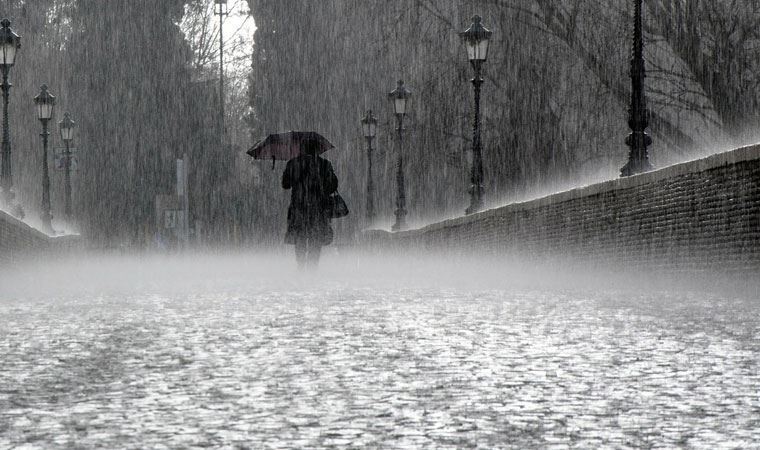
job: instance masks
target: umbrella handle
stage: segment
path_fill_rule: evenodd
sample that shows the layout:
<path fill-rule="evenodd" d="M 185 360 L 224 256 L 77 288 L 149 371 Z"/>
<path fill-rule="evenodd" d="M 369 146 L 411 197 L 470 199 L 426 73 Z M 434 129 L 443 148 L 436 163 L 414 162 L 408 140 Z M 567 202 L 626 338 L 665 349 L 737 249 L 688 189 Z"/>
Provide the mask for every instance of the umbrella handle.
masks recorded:
<path fill-rule="evenodd" d="M 274 155 L 272 155 L 272 171 L 274 171 L 275 167 L 275 162 L 276 160 Z"/>

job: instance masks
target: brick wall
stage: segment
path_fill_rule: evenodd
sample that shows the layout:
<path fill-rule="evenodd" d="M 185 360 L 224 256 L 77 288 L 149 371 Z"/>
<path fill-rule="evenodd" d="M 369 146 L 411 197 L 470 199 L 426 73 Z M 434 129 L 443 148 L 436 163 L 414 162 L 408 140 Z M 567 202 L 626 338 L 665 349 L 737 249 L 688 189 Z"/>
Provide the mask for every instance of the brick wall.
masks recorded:
<path fill-rule="evenodd" d="M 760 144 L 668 167 L 645 174 L 609 181 L 430 225 L 421 229 L 395 233 L 374 230 L 365 233 L 363 241 L 375 248 L 428 250 L 510 256 L 570 256 L 600 263 L 615 261 L 630 266 L 692 271 L 721 269 L 746 272 L 760 271 Z"/>
<path fill-rule="evenodd" d="M 0 211 L 0 266 L 6 264 L 59 253 L 70 252 L 80 248 L 82 243 L 79 236 L 50 237 L 18 220 L 4 212 Z"/>
<path fill-rule="evenodd" d="M 0 211 L 0 264 L 4 263 L 13 262 L 37 254 L 49 248 L 49 238 L 44 234 L 18 220 L 4 212 Z"/>

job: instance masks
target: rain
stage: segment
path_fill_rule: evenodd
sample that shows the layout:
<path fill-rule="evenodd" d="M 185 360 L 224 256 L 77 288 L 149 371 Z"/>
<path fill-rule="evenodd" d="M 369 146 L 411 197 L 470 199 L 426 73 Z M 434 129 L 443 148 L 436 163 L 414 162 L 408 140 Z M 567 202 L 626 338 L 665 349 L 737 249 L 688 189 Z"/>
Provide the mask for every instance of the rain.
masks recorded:
<path fill-rule="evenodd" d="M 760 150 L 760 0 L 0 0 L 2 67 L 7 77 L 0 187 L 0 448 L 753 448 L 760 439 L 760 242 Z M 651 184 L 663 216 L 681 195 L 690 210 L 665 223 L 636 222 L 634 237 L 613 237 L 649 210 L 643 203 L 619 205 L 609 198 L 640 199 Z M 703 188 L 725 203 L 719 213 L 672 182 L 704 176 Z M 584 239 L 556 238 L 593 217 L 605 222 L 598 229 L 582 224 Z M 593 206 L 594 211 L 572 210 L 575 201 Z M 695 232 L 714 223 L 713 237 Z M 638 197 L 622 193 L 641 187 Z"/>

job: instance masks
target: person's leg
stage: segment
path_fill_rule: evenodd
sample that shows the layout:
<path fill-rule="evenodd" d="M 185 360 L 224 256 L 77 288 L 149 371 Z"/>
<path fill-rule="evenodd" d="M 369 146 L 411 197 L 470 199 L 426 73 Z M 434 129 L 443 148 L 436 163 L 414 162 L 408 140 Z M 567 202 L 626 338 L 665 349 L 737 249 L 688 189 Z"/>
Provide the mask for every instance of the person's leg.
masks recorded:
<path fill-rule="evenodd" d="M 316 268 L 319 262 L 320 257 L 321 253 L 321 243 L 317 239 L 313 239 L 309 241 L 308 260 L 308 265 L 313 268 Z"/>
<path fill-rule="evenodd" d="M 308 241 L 303 238 L 297 238 L 295 244 L 295 248 L 296 260 L 299 268 L 304 268 L 307 262 L 308 254 Z"/>

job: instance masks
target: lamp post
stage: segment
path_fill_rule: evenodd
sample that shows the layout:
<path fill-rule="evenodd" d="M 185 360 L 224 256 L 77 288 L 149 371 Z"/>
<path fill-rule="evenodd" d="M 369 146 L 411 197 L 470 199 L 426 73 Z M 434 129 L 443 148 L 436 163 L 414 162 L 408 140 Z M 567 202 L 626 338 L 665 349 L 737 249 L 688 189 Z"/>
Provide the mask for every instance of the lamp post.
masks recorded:
<path fill-rule="evenodd" d="M 366 211 L 366 217 L 369 224 L 373 222 L 375 216 L 374 205 L 374 188 L 373 181 L 372 158 L 372 140 L 375 138 L 377 129 L 377 120 L 370 109 L 361 121 L 362 125 L 363 134 L 367 142 L 367 188 Z"/>
<path fill-rule="evenodd" d="M 468 58 L 474 70 L 474 77 L 471 81 L 474 87 L 474 102 L 475 112 L 474 116 L 472 146 L 473 156 L 471 170 L 470 205 L 464 213 L 469 214 L 477 212 L 483 207 L 483 170 L 480 123 L 480 98 L 481 86 L 484 81 L 481 75 L 481 65 L 487 60 L 490 38 L 493 33 L 481 24 L 481 17 L 476 15 L 472 18 L 473 22 L 469 28 L 459 34 L 466 47 Z"/>
<path fill-rule="evenodd" d="M 219 16 L 219 69 L 220 73 L 219 86 L 220 105 L 219 116 L 219 122 L 221 143 L 224 144 L 225 128 L 225 108 L 224 85 L 224 57 L 223 22 L 223 16 L 228 15 L 227 0 L 215 0 L 214 6 L 215 8 L 214 13 Z"/>
<path fill-rule="evenodd" d="M 631 104 L 629 110 L 629 118 L 628 123 L 632 132 L 625 140 L 626 145 L 630 148 L 628 160 L 625 166 L 621 168 L 621 178 L 652 170 L 652 166 L 649 162 L 647 147 L 652 144 L 652 139 L 645 131 L 648 126 L 648 113 L 644 91 L 645 65 L 643 55 L 643 47 L 642 0 L 634 0 L 634 39 L 630 73 L 632 84 Z"/>
<path fill-rule="evenodd" d="M 42 84 L 40 93 L 34 97 L 34 101 L 37 107 L 37 114 L 43 129 L 41 135 L 43 142 L 43 161 L 42 165 L 43 175 L 42 185 L 43 189 L 42 198 L 42 210 L 41 215 L 43 231 L 49 234 L 55 234 L 52 225 L 52 219 L 50 199 L 50 182 L 48 162 L 48 139 L 50 134 L 48 131 L 48 124 L 52 117 L 56 98 L 48 91 L 48 87 Z"/>
<path fill-rule="evenodd" d="M 3 126 L 2 149 L 2 168 L 0 174 L 0 184 L 2 185 L 4 202 L 7 208 L 11 208 L 15 195 L 12 191 L 11 149 L 8 112 L 9 96 L 11 85 L 8 80 L 10 68 L 15 64 L 17 52 L 21 45 L 20 38 L 10 27 L 11 22 L 6 18 L 0 21 L 1 26 L 0 31 L 0 69 L 2 69 L 2 83 L 1 87 L 3 95 Z"/>
<path fill-rule="evenodd" d="M 392 102 L 397 121 L 398 151 L 398 161 L 396 179 L 397 186 L 396 211 L 395 210 L 396 222 L 392 227 L 392 231 L 403 231 L 407 226 L 405 217 L 407 213 L 405 208 L 406 204 L 404 175 L 403 166 L 403 119 L 406 113 L 408 99 L 411 97 L 411 92 L 404 85 L 403 81 L 399 80 L 395 89 L 387 95 Z"/>
<path fill-rule="evenodd" d="M 63 119 L 59 123 L 61 137 L 65 144 L 65 152 L 64 156 L 65 166 L 65 200 L 64 213 L 67 220 L 71 220 L 72 216 L 71 209 L 71 152 L 70 145 L 74 135 L 75 122 L 70 118 L 70 114 L 66 112 Z"/>

